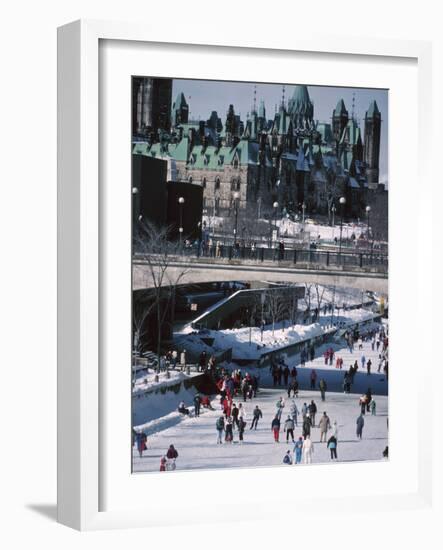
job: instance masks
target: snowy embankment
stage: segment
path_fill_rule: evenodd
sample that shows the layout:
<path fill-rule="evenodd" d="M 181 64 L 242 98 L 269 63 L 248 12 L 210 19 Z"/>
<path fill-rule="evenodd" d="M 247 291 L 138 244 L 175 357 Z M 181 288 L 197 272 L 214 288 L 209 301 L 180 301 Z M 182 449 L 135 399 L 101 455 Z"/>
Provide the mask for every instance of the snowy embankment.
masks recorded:
<path fill-rule="evenodd" d="M 197 373 L 188 374 L 177 370 L 169 370 L 169 379 L 167 376 L 166 372 L 156 373 L 153 369 L 149 369 L 149 372 L 145 371 L 138 371 L 136 380 L 133 389 L 133 394 L 144 393 L 149 391 L 176 385 L 184 380 L 190 379 L 199 374 Z M 158 380 L 156 382 L 156 376 L 158 376 Z"/>
<path fill-rule="evenodd" d="M 166 373 L 159 374 L 159 381 L 155 382 L 155 374 L 148 374 L 148 383 L 139 380 L 132 394 L 132 420 L 133 426 L 142 429 L 149 434 L 166 428 L 177 423 L 181 420 L 182 415 L 177 412 L 178 406 L 182 400 L 191 411 L 194 397 L 198 390 L 197 388 L 202 388 L 206 391 L 211 391 L 212 385 L 201 373 L 192 373 L 188 375 L 182 372 L 170 371 L 170 378 L 166 378 Z"/>
<path fill-rule="evenodd" d="M 319 322 L 308 325 L 302 325 L 288 326 L 288 323 L 276 323 L 273 331 L 272 325 L 266 325 L 262 335 L 260 328 L 254 327 L 247 327 L 238 329 L 214 330 L 205 330 L 198 333 L 180 333 L 175 335 L 177 345 L 194 354 L 200 353 L 204 350 L 210 355 L 216 350 L 224 350 L 232 348 L 232 360 L 258 360 L 262 355 L 285 348 L 324 334 L 333 334 L 337 328 L 330 326 L 331 314 L 320 315 Z M 334 315 L 334 323 L 344 327 L 371 320 L 379 315 L 363 309 L 354 309 Z M 213 338 L 213 345 L 209 346 L 203 342 L 201 338 Z"/>

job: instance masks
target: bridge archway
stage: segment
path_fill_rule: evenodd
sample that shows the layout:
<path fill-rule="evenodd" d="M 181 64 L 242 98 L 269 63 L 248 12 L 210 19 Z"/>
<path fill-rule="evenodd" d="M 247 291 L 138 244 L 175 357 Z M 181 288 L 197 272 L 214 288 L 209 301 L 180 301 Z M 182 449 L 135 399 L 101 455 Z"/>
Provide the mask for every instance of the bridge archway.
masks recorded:
<path fill-rule="evenodd" d="M 192 284 L 231 281 L 235 280 L 240 281 L 301 283 L 315 283 L 353 288 L 361 290 L 367 290 L 384 294 L 388 294 L 388 279 L 386 274 L 368 272 L 316 269 L 297 268 L 287 265 L 277 265 L 251 264 L 228 262 L 230 263 L 173 261 L 169 265 L 167 270 L 166 285 L 168 280 L 175 281 L 181 275 L 179 284 Z M 154 286 L 149 266 L 141 262 L 135 262 L 133 266 L 133 290 L 152 288 Z"/>

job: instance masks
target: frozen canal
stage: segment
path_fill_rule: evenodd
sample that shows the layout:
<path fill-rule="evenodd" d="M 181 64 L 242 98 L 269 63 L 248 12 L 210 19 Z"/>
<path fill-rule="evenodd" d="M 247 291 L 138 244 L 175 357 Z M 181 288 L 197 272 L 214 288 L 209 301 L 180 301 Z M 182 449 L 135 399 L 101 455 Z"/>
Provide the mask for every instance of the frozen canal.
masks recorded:
<path fill-rule="evenodd" d="M 286 406 L 282 417 L 282 421 L 286 418 L 290 403 L 283 389 L 262 389 L 256 399 L 246 402 L 247 422 L 243 444 L 238 444 L 238 433 L 234 429 L 234 442 L 217 445 L 216 419 L 220 416 L 217 398 L 212 402 L 217 409 L 213 411 L 205 410 L 199 418 L 185 418 L 179 424 L 154 434 L 148 438 L 148 448 L 141 460 L 135 447 L 133 453 L 134 472 L 159 472 L 160 460 L 172 443 L 179 453 L 176 470 L 207 469 L 233 467 L 248 467 L 282 465 L 283 456 L 288 449 L 293 450 L 292 443 L 286 444 L 283 428 L 280 434 L 280 443 L 274 443 L 271 428 L 271 422 L 274 416 L 276 402 L 282 395 L 286 400 Z M 387 419 L 388 409 L 388 397 L 374 395 L 377 408 L 375 417 L 366 412 L 362 441 L 356 438 L 356 420 L 360 412 L 357 394 L 327 393 L 325 402 L 321 403 L 319 391 L 301 391 L 296 401 L 299 411 L 305 402 L 309 404 L 312 398 L 317 405 L 316 425 L 322 413 L 326 411 L 332 423 L 335 419 L 338 424 L 338 461 L 343 462 L 351 462 L 367 460 L 382 460 L 382 453 L 388 443 Z M 320 443 L 320 431 L 317 426 L 311 430 L 311 438 L 314 443 L 313 463 L 330 462 L 330 455 L 325 443 Z M 252 414 L 252 410 L 257 404 L 264 413 L 257 430 L 249 430 Z M 301 414 L 294 432 L 296 439 L 301 435 Z"/>

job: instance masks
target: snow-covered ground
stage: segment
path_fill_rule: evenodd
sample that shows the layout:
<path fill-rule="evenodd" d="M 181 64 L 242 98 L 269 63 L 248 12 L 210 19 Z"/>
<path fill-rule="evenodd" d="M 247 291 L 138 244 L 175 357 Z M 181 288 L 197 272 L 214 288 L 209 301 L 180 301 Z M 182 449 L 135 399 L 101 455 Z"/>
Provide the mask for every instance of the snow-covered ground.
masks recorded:
<path fill-rule="evenodd" d="M 331 226 L 326 224 L 321 224 L 307 217 L 305 219 L 305 224 L 301 221 L 295 221 L 285 218 L 277 221 L 280 236 L 296 236 L 303 232 L 310 233 L 310 240 L 317 240 L 320 235 L 320 240 L 329 241 L 333 241 L 335 237 L 339 238 L 340 230 L 338 215 L 335 220 L 335 225 Z M 367 223 L 361 221 L 358 223 L 343 223 L 342 236 L 345 239 L 351 238 L 352 233 L 357 238 L 366 233 L 367 229 Z M 223 227 L 226 218 L 213 216 L 203 216 L 203 221 L 209 227 L 217 229 Z M 268 220 L 261 219 L 262 223 L 268 223 Z"/>
<path fill-rule="evenodd" d="M 243 444 L 239 445 L 237 432 L 233 432 L 235 443 L 217 445 L 215 423 L 220 414 L 217 397 L 213 399 L 214 411 L 204 410 L 199 419 L 183 417 L 170 408 L 177 405 L 182 398 L 190 409 L 195 390 L 190 389 L 176 395 L 172 392 L 157 396 L 150 406 L 151 420 L 136 427 L 144 430 L 148 436 L 148 448 L 141 459 L 134 447 L 133 454 L 133 472 L 154 472 L 159 470 L 160 459 L 172 443 L 178 450 L 177 470 L 208 468 L 268 466 L 280 465 L 286 451 L 293 446 L 284 442 L 284 432 L 280 436 L 281 443 L 274 444 L 270 425 L 275 412 L 275 403 L 279 397 L 284 396 L 289 409 L 286 387 L 272 388 L 269 369 L 260 369 L 260 391 L 257 398 L 247 402 L 246 407 L 248 425 Z M 312 362 L 307 362 L 305 367 L 299 366 L 299 357 L 287 358 L 289 366 L 297 365 L 300 391 L 296 402 L 299 408 L 314 399 L 318 407 L 317 422 L 321 413 L 326 411 L 332 423 L 336 419 L 339 428 L 338 445 L 338 461 L 345 462 L 382 459 L 382 453 L 388 442 L 387 420 L 388 410 L 388 384 L 384 375 L 376 372 L 378 354 L 376 350 L 372 351 L 371 343 L 365 342 L 361 351 L 356 347 L 353 353 L 345 348 L 335 345 L 336 354 L 344 358 L 344 370 L 335 369 L 335 363 L 331 366 L 325 365 L 323 357 L 318 357 Z M 366 414 L 362 441 L 356 440 L 355 423 L 360 411 L 358 401 L 360 394 L 366 391 L 369 386 L 372 390 L 377 407 L 376 416 Z M 357 359 L 359 363 L 363 354 L 374 363 L 371 376 L 362 371 L 357 373 L 351 394 L 344 394 L 340 391 L 345 369 Z M 311 432 L 314 445 L 313 463 L 330 462 L 329 453 L 324 443 L 319 443 L 319 430 L 315 427 Z M 312 367 L 317 371 L 317 382 L 323 376 L 328 386 L 325 403 L 321 403 L 319 391 L 309 391 L 309 380 Z M 257 404 L 262 409 L 263 416 L 256 431 L 249 430 L 252 410 Z M 294 433 L 297 439 L 301 434 L 300 422 Z"/>
<path fill-rule="evenodd" d="M 340 232 L 339 222 L 332 226 L 317 223 L 309 219 L 305 220 L 304 224 L 300 221 L 292 221 L 289 219 L 282 219 L 276 223 L 279 227 L 279 234 L 282 236 L 294 236 L 300 233 L 301 231 L 308 232 L 311 240 L 317 240 L 320 236 L 320 240 L 325 241 L 333 241 L 335 237 L 339 238 Z M 367 228 L 367 224 L 359 222 L 361 223 L 344 223 L 342 229 L 342 237 L 346 239 L 350 238 L 353 233 L 358 240 L 361 234 L 365 235 Z"/>
<path fill-rule="evenodd" d="M 234 442 L 217 445 L 216 419 L 220 416 L 219 410 L 206 411 L 198 418 L 193 417 L 184 419 L 176 425 L 148 436 L 148 448 L 140 459 L 137 449 L 133 448 L 133 472 L 159 472 L 160 458 L 165 455 L 170 444 L 174 445 L 179 454 L 177 461 L 177 470 L 209 469 L 268 466 L 282 465 L 284 455 L 288 449 L 293 450 L 292 442 L 286 444 L 284 431 L 280 432 L 280 443 L 274 443 L 271 428 L 271 423 L 275 413 L 275 403 L 280 396 L 286 397 L 281 390 L 263 389 L 257 398 L 246 404 L 248 426 L 245 431 L 244 442 L 239 444 L 237 431 L 234 429 Z M 362 441 L 356 438 L 356 420 L 359 414 L 358 396 L 354 394 L 329 393 L 324 404 L 320 401 L 318 392 L 310 391 L 302 391 L 296 401 L 299 408 L 314 399 L 318 407 L 316 419 L 317 425 L 321 414 L 326 411 L 332 422 L 336 420 L 338 424 L 338 462 L 349 462 L 382 459 L 382 453 L 388 443 L 387 417 L 388 411 L 388 397 L 376 396 L 377 412 L 375 416 L 366 413 Z M 313 463 L 330 462 L 330 454 L 325 443 L 320 443 L 320 430 L 314 427 L 311 431 L 311 438 L 314 443 Z M 259 404 L 264 416 L 259 422 L 257 430 L 249 430 L 252 408 Z M 295 438 L 301 437 L 301 421 L 294 431 Z"/>

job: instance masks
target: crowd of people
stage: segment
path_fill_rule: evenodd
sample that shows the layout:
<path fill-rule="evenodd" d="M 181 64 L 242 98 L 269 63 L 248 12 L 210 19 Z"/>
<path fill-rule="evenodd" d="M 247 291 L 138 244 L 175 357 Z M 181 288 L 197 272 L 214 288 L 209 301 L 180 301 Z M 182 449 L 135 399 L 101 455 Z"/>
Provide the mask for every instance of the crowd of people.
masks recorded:
<path fill-rule="evenodd" d="M 279 443 L 283 431 L 283 441 L 294 446 L 288 449 L 283 458 L 283 464 L 311 464 L 314 451 L 314 434 L 318 434 L 318 443 L 325 444 L 330 454 L 331 460 L 338 460 L 338 424 L 336 420 L 332 421 L 325 410 L 318 417 L 318 408 L 313 398 L 310 402 L 296 403 L 299 396 L 298 370 L 295 365 L 290 368 L 283 358 L 276 358 L 271 361 L 270 371 L 274 388 L 284 386 L 287 390 L 287 399 L 280 397 L 275 406 L 275 412 L 271 419 L 271 430 L 273 441 Z M 239 443 L 243 444 L 246 433 L 256 431 L 263 418 L 263 412 L 258 405 L 253 406 L 247 411 L 247 403 L 255 399 L 259 391 L 259 376 L 237 369 L 230 371 L 220 368 L 215 377 L 218 405 L 215 405 L 209 396 L 196 393 L 193 399 L 193 408 L 181 401 L 177 409 L 181 415 L 199 417 L 203 409 L 213 410 L 219 406 L 220 413 L 215 420 L 216 445 Z M 361 354 L 344 374 L 343 385 L 343 393 L 351 393 L 355 375 L 360 370 L 370 375 L 372 371 L 372 361 L 365 356 L 363 343 L 370 343 L 371 349 L 379 353 L 380 361 L 377 372 L 383 371 L 387 379 L 388 371 L 388 356 L 389 344 L 388 329 L 381 325 L 378 329 L 357 336 L 350 331 L 344 335 L 350 351 L 354 353 L 356 345 Z M 355 431 L 357 440 L 362 440 L 366 414 L 376 416 L 377 406 L 370 386 L 358 399 L 359 414 L 355 421 Z M 327 383 L 324 378 L 319 378 L 315 369 L 311 369 L 309 377 L 311 390 L 319 390 L 322 403 L 326 400 Z M 161 458 L 160 471 L 175 470 L 178 453 L 173 444 Z M 329 347 L 323 353 L 325 365 L 333 365 L 334 360 L 336 369 L 342 369 L 343 359 L 337 356 L 333 348 Z M 133 432 L 133 443 L 136 447 L 141 458 L 147 447 L 147 438 L 144 432 Z M 216 362 L 203 351 L 199 359 L 199 370 L 205 371 Z M 305 366 L 306 359 L 316 354 L 312 348 L 303 348 L 300 355 L 300 365 Z M 177 353 L 171 352 L 168 361 L 181 360 Z M 387 446 L 382 456 L 388 457 Z M 296 434 L 296 427 L 302 433 Z"/>

